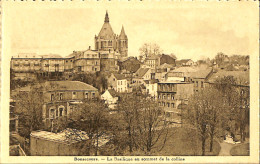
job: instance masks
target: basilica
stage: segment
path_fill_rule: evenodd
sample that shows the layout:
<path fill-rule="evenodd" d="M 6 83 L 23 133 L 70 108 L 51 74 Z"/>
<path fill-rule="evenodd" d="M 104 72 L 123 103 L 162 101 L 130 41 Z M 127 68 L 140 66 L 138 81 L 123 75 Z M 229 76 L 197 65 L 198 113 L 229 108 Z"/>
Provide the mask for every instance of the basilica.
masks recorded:
<path fill-rule="evenodd" d="M 100 32 L 99 32 L 98 36 L 95 36 L 95 49 L 98 51 L 114 51 L 120 54 L 121 57 L 127 57 L 128 55 L 128 39 L 126 34 L 125 33 L 123 25 L 120 34 L 120 35 L 115 34 L 109 22 L 109 17 L 107 11 L 106 13 L 104 23 L 102 27 Z"/>
<path fill-rule="evenodd" d="M 92 50 L 90 46 L 87 50 L 81 51 L 73 51 L 72 53 L 65 57 L 58 55 L 52 54 L 48 55 L 24 54 L 18 54 L 18 56 L 13 56 L 11 60 L 11 69 L 14 74 L 14 79 L 31 80 L 35 79 L 39 74 L 50 77 L 55 76 L 60 76 L 68 80 L 71 75 L 69 74 L 82 73 L 93 73 L 101 71 L 105 72 L 109 72 L 118 71 L 119 69 L 118 64 L 117 66 L 118 61 L 126 59 L 128 56 L 128 39 L 123 27 L 122 27 L 120 35 L 114 33 L 110 24 L 109 19 L 108 12 L 106 12 L 105 17 L 104 23 L 98 35 L 94 37 L 95 43 L 95 48 Z"/>

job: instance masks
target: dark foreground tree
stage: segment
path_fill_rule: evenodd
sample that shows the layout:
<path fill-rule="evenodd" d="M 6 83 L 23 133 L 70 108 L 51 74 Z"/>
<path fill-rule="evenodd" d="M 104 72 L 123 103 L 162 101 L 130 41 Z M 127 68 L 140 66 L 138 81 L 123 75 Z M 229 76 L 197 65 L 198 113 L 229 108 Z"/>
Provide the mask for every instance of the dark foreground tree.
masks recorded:
<path fill-rule="evenodd" d="M 89 150 L 95 149 L 95 155 L 98 155 L 98 151 L 100 144 L 99 146 L 100 141 L 99 141 L 101 137 L 104 137 L 108 135 L 107 133 L 108 131 L 107 129 L 109 128 L 107 116 L 109 114 L 107 110 L 106 109 L 105 105 L 102 101 L 98 100 L 91 100 L 84 102 L 74 111 L 72 111 L 71 116 L 71 122 L 69 123 L 69 127 L 75 129 L 85 131 L 89 138 L 91 142 Z"/>
<path fill-rule="evenodd" d="M 217 90 L 213 88 L 207 88 L 205 89 L 200 91 L 194 94 L 191 98 L 188 105 L 188 109 L 186 113 L 186 117 L 185 117 L 188 121 L 197 131 L 200 136 L 202 155 L 205 155 L 205 146 L 208 135 L 210 138 L 210 151 L 214 150 L 213 149 L 213 140 L 218 130 L 222 128 L 221 124 L 224 119 L 224 107 L 225 105 L 222 98 L 221 93 Z"/>
<path fill-rule="evenodd" d="M 42 108 L 43 102 L 42 100 L 43 96 L 42 91 L 42 87 L 38 87 L 32 86 L 31 87 L 29 92 L 20 92 L 13 98 L 16 100 L 16 104 L 15 113 L 19 115 L 19 134 L 24 137 L 29 138 L 31 132 L 37 130 L 41 129 L 43 125 L 42 118 Z"/>
<path fill-rule="evenodd" d="M 141 150 L 146 152 L 146 154 L 150 155 L 151 151 L 155 149 L 157 150 L 155 151 L 161 151 L 163 148 L 167 140 L 168 132 L 168 124 L 167 122 L 163 120 L 162 114 L 163 112 L 161 108 L 159 107 L 157 102 L 150 98 L 142 97 L 141 100 L 141 104 L 138 115 L 137 115 L 136 119 L 138 136 L 136 140 L 138 145 L 138 146 Z M 157 143 L 161 140 L 160 144 Z"/>

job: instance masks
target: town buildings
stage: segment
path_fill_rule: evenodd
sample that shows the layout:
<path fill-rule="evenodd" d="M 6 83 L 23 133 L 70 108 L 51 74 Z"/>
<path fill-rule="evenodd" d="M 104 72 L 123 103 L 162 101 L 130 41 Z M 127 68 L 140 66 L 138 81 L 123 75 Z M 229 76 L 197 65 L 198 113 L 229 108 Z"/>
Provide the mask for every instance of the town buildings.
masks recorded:
<path fill-rule="evenodd" d="M 160 106 L 164 109 L 167 121 L 179 124 L 181 123 L 181 113 L 183 109 L 181 109 L 183 105 L 187 105 L 188 99 L 193 93 L 193 84 L 191 83 L 186 82 L 170 81 L 165 81 L 163 82 L 159 82 L 158 85 L 157 92 L 158 96 L 158 100 L 159 106 Z"/>
<path fill-rule="evenodd" d="M 113 89 L 118 92 L 128 92 L 128 85 L 129 87 L 128 81 L 125 75 L 121 74 L 112 73 L 108 79 L 108 85 L 109 85 L 108 87 Z"/>
<path fill-rule="evenodd" d="M 68 117 L 71 112 L 77 108 L 77 105 L 83 102 L 91 99 L 95 99 L 99 97 L 98 89 L 88 84 L 82 82 L 76 81 L 48 81 L 46 82 L 38 84 L 34 87 L 39 89 L 38 92 L 42 93 L 42 100 L 41 100 L 43 104 L 42 108 L 43 120 L 46 126 L 46 127 L 50 127 L 53 121 L 54 120 L 58 118 L 64 117 Z M 21 88 L 18 92 L 21 93 L 25 93 L 25 95 L 32 90 L 31 86 Z"/>
<path fill-rule="evenodd" d="M 48 55 L 24 54 L 20 54 L 17 56 L 13 56 L 11 60 L 11 69 L 14 75 L 15 80 L 19 79 L 28 81 L 35 80 L 39 76 L 51 78 L 58 77 L 63 80 L 70 80 L 73 74 L 89 73 L 93 73 L 101 71 L 106 72 L 114 72 L 119 70 L 117 62 L 123 58 L 127 58 L 128 54 L 128 39 L 123 26 L 120 35 L 116 35 L 113 31 L 109 21 L 108 12 L 105 16 L 105 21 L 100 31 L 98 36 L 95 36 L 95 50 L 91 50 L 90 45 L 87 50 L 81 51 L 73 51 L 73 53 L 65 57 L 58 55 L 52 54 Z"/>
<path fill-rule="evenodd" d="M 176 62 L 176 66 L 180 67 L 181 66 L 191 66 L 195 65 L 194 61 L 190 59 L 184 59 L 180 60 L 177 60 Z"/>
<path fill-rule="evenodd" d="M 117 103 L 119 99 L 119 95 L 118 97 L 117 94 L 115 90 L 111 89 L 107 89 L 101 96 L 101 99 L 105 101 L 105 102 L 108 106 L 110 109 L 116 109 Z"/>

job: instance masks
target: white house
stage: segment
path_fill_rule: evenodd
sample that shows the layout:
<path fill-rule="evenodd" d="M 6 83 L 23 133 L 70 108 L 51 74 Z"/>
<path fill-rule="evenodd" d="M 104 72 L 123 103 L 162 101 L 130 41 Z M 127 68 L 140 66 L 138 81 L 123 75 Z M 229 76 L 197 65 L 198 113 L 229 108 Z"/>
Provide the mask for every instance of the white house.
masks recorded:
<path fill-rule="evenodd" d="M 151 79 L 153 80 L 145 80 L 145 82 L 146 92 L 151 96 L 156 98 L 157 96 L 157 89 L 159 80 L 155 79 Z"/>
<path fill-rule="evenodd" d="M 105 101 L 105 102 L 108 106 L 110 109 L 115 109 L 116 105 L 117 105 L 118 97 L 116 95 L 114 90 L 110 89 L 106 90 L 101 96 L 101 99 Z"/>
<path fill-rule="evenodd" d="M 127 77 L 126 79 L 125 75 L 120 74 L 116 74 L 112 73 L 110 77 L 108 79 L 109 87 L 110 87 L 117 91 L 118 92 L 128 92 L 128 86 Z"/>

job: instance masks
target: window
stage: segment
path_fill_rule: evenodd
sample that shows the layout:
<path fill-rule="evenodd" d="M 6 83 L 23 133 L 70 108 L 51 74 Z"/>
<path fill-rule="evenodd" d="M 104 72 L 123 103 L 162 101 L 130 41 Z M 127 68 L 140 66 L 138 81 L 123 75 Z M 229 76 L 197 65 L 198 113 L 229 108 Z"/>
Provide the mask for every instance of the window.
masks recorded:
<path fill-rule="evenodd" d="M 174 103 L 171 103 L 171 107 L 174 108 Z"/>
<path fill-rule="evenodd" d="M 72 99 L 76 98 L 76 92 L 72 92 Z"/>
<path fill-rule="evenodd" d="M 88 98 L 88 92 L 85 92 L 85 98 Z"/>
<path fill-rule="evenodd" d="M 170 107 L 170 103 L 167 103 L 167 106 Z"/>
<path fill-rule="evenodd" d="M 54 94 L 51 94 L 51 101 L 55 100 L 54 99 Z"/>
<path fill-rule="evenodd" d="M 113 78 L 113 81 L 115 81 L 115 78 Z"/>
<path fill-rule="evenodd" d="M 201 88 L 203 88 L 203 82 L 201 80 Z"/>
<path fill-rule="evenodd" d="M 196 81 L 196 87 L 198 87 L 198 81 Z"/>
<path fill-rule="evenodd" d="M 92 98 L 96 97 L 95 96 L 95 93 L 92 93 Z"/>
<path fill-rule="evenodd" d="M 63 93 L 60 93 L 59 96 L 59 100 L 63 100 Z"/>
<path fill-rule="evenodd" d="M 172 100 L 174 100 L 174 96 L 173 95 L 171 96 Z"/>
<path fill-rule="evenodd" d="M 59 108 L 59 116 L 63 116 L 63 108 Z"/>
<path fill-rule="evenodd" d="M 50 114 L 49 118 L 52 119 L 56 118 L 55 117 L 55 110 L 54 109 L 50 109 Z"/>

